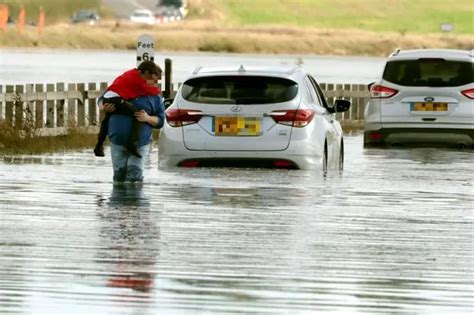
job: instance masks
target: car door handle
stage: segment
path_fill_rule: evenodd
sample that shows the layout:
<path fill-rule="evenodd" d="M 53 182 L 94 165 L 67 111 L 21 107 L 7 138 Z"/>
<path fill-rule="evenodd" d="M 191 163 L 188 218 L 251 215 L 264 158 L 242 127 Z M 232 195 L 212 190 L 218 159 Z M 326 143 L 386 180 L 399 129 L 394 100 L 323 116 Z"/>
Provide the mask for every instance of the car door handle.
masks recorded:
<path fill-rule="evenodd" d="M 436 118 L 422 118 L 423 121 L 430 122 L 436 121 Z"/>

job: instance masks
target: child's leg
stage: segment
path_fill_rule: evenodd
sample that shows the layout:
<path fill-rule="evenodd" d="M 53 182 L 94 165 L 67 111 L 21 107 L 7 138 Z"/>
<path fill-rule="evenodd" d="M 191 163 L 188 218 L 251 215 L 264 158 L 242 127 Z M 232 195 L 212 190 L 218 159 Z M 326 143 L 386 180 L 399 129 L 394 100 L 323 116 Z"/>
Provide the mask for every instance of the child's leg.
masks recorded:
<path fill-rule="evenodd" d="M 108 126 L 111 114 L 107 113 L 101 123 L 99 132 L 98 137 L 98 142 L 102 142 L 101 143 L 105 142 L 108 132 Z"/>
<path fill-rule="evenodd" d="M 130 138 L 128 139 L 127 148 L 130 152 L 132 154 L 138 157 L 141 157 L 141 154 L 139 153 L 138 144 L 139 135 L 141 126 L 140 122 L 134 119 L 133 123 L 132 124 Z"/>
<path fill-rule="evenodd" d="M 140 131 L 141 123 L 134 118 L 132 124 L 130 138 L 128 139 L 127 148 L 130 153 L 137 157 L 141 158 L 141 155 L 139 151 L 138 144 L 139 135 Z M 122 114 L 133 116 L 135 112 L 140 111 L 134 107 L 133 104 L 124 100 L 116 107 L 120 112 Z"/>
<path fill-rule="evenodd" d="M 103 145 L 106 139 L 108 132 L 108 126 L 110 118 L 110 115 L 111 114 L 107 113 L 101 123 L 99 132 L 98 136 L 98 140 L 96 145 L 94 149 L 94 152 L 96 156 L 105 156 L 103 149 Z"/>
<path fill-rule="evenodd" d="M 116 109 L 115 113 L 132 116 L 134 115 L 134 113 L 138 111 L 133 105 L 133 104 L 125 100 L 120 99 L 120 102 L 114 103 Z"/>
<path fill-rule="evenodd" d="M 138 140 L 140 131 L 140 127 L 141 123 L 139 122 L 133 116 L 133 119 L 130 137 L 126 146 L 128 151 L 133 155 L 137 157 L 142 158 L 138 148 Z M 138 111 L 133 105 L 133 104 L 119 97 L 114 97 L 107 99 L 107 102 L 113 103 L 115 106 L 115 110 L 113 113 L 125 115 L 134 116 L 134 113 Z"/>

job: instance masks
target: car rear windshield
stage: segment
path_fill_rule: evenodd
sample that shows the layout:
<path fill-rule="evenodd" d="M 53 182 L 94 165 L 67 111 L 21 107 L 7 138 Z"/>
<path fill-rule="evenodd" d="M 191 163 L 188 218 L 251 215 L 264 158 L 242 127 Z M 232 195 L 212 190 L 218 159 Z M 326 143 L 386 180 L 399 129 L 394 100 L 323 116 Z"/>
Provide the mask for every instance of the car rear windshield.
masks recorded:
<path fill-rule="evenodd" d="M 191 102 L 211 104 L 265 104 L 286 102 L 293 99 L 297 94 L 298 90 L 297 83 L 291 80 L 283 78 L 260 76 L 213 76 L 211 77 L 202 77 L 190 79 L 183 84 L 182 91 L 183 98 Z"/>
<path fill-rule="evenodd" d="M 474 77 L 473 62 L 451 61 L 443 59 L 433 58 L 428 59 L 409 60 L 389 61 L 386 66 L 383 75 L 384 80 L 397 84 L 407 86 L 422 86 L 443 87 L 460 86 L 474 82 Z"/>

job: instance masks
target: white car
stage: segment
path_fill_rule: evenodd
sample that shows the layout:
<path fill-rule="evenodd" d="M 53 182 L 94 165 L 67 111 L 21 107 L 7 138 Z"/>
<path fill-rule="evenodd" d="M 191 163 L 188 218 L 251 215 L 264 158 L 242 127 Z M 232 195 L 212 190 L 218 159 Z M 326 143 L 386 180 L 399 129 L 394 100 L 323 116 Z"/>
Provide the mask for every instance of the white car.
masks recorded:
<path fill-rule="evenodd" d="M 151 25 L 155 24 L 156 20 L 154 15 L 152 11 L 151 10 L 143 9 L 138 9 L 134 11 L 130 17 L 130 21 L 131 21 L 135 23 L 142 23 Z"/>
<path fill-rule="evenodd" d="M 383 73 L 378 81 L 370 85 L 370 100 L 365 111 L 365 122 L 364 147 L 389 145 L 396 146 L 413 144 L 418 145 L 449 145 L 465 148 L 473 145 L 474 135 L 474 76 L 473 51 L 430 49 L 396 51 L 388 58 Z"/>
<path fill-rule="evenodd" d="M 166 109 L 166 122 L 160 133 L 158 150 L 160 167 L 177 166 L 187 167 L 208 166 L 261 167 L 297 169 L 312 169 L 343 168 L 344 154 L 343 133 L 340 124 L 335 118 L 335 113 L 345 111 L 351 106 L 348 100 L 338 100 L 333 104 L 328 105 L 322 91 L 312 76 L 302 68 L 276 67 L 269 68 L 259 67 L 236 66 L 232 67 L 197 68 L 192 74 L 180 87 L 171 105 Z"/>

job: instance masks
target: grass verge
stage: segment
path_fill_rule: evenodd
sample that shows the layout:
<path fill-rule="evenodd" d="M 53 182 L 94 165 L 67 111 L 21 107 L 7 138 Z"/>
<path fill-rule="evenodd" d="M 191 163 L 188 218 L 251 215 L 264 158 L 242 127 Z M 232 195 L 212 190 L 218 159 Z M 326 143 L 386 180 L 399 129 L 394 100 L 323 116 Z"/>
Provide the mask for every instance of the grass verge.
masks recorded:
<path fill-rule="evenodd" d="M 113 21 L 104 22 L 97 26 L 81 25 L 59 24 L 45 28 L 44 33 L 40 36 L 33 30 L 18 34 L 15 28 L 10 28 L 0 36 L 0 47 L 29 47 L 75 49 L 136 49 L 136 39 L 143 33 L 149 33 L 155 40 L 157 51 L 201 51 L 243 53 L 292 54 L 339 55 L 364 56 L 386 56 L 397 48 L 407 49 L 430 48 L 472 49 L 474 45 L 474 35 L 401 33 L 393 32 L 379 33 L 368 31 L 352 29 L 319 29 L 313 28 L 253 26 L 243 27 L 219 27 L 196 21 L 189 20 L 172 25 L 144 26 L 131 24 L 127 22 L 117 23 Z"/>
<path fill-rule="evenodd" d="M 18 129 L 5 122 L 0 122 L 0 133 L 2 136 L 0 139 L 0 154 L 6 155 L 29 154 L 38 154 L 52 152 L 61 152 L 89 148 L 92 150 L 97 140 L 97 135 L 83 132 L 77 128 L 69 128 L 67 135 L 49 136 L 37 136 L 35 131 L 33 130 Z"/>

